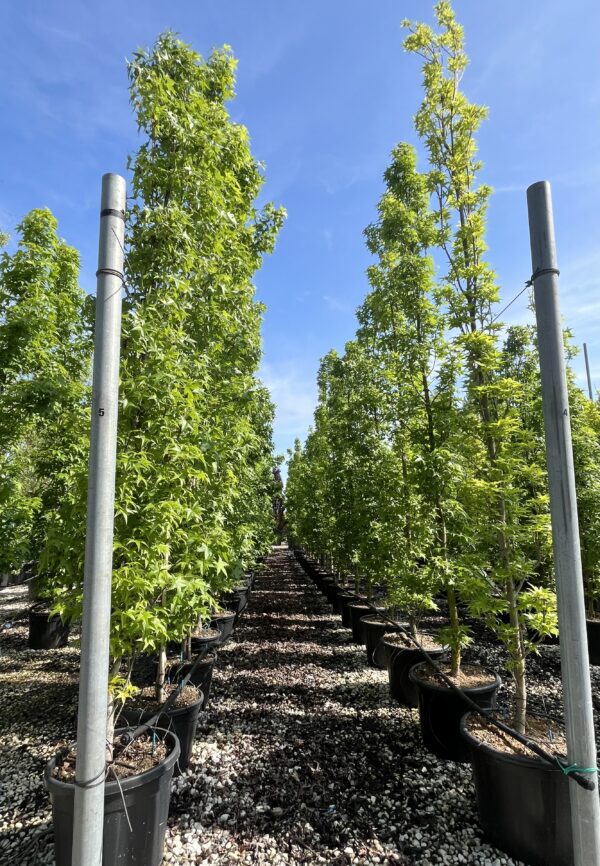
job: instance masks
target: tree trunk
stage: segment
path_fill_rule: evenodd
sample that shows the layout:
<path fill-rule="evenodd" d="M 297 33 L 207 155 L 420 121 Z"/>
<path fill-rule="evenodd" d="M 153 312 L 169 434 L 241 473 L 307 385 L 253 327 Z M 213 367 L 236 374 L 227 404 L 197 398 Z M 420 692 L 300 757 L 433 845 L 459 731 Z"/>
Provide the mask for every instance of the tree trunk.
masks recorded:
<path fill-rule="evenodd" d="M 447 586 L 447 595 L 449 612 L 450 626 L 455 635 L 458 635 L 458 630 L 460 626 L 456 597 L 456 594 L 453 587 Z M 457 641 L 451 648 L 451 677 L 458 677 L 461 665 L 461 649 Z"/>
<path fill-rule="evenodd" d="M 110 690 L 108 691 L 107 712 L 106 737 L 106 757 L 107 761 L 112 760 L 113 756 L 114 747 L 113 747 L 115 732 L 116 721 L 120 710 Z M 111 680 L 118 675 L 121 665 L 121 656 L 117 659 L 113 659 L 110 669 L 109 678 Z"/>

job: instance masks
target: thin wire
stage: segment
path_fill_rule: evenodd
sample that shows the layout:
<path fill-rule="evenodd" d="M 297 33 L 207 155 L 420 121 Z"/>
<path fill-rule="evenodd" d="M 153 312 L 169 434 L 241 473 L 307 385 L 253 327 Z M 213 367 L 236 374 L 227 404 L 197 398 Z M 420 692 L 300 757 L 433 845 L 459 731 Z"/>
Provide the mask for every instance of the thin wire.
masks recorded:
<path fill-rule="evenodd" d="M 512 304 L 516 302 L 521 295 L 529 288 L 533 285 L 533 279 L 531 278 L 527 280 L 524 286 L 511 300 L 491 321 L 489 327 L 495 323 L 498 319 Z"/>

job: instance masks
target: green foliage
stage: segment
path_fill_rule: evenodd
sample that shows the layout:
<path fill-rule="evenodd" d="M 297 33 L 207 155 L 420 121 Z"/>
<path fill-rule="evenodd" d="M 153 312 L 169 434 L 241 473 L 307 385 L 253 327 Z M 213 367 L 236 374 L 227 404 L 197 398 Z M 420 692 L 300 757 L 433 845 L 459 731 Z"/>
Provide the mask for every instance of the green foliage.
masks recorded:
<path fill-rule="evenodd" d="M 261 305 L 254 300 L 253 274 L 273 247 L 284 213 L 269 204 L 259 211 L 254 204 L 263 182 L 258 164 L 251 154 L 246 128 L 230 120 L 225 104 L 234 93 L 235 62 L 229 49 L 215 50 L 206 61 L 170 33 L 162 34 L 151 51 L 138 51 L 129 66 L 131 100 L 143 140 L 132 162 L 131 201 L 127 218 L 126 294 L 123 315 L 111 636 L 113 658 L 161 649 L 168 640 L 183 639 L 201 618 L 207 617 L 219 594 L 235 585 L 246 568 L 272 544 L 272 403 L 256 374 L 260 358 Z M 64 583 L 57 602 L 63 611 L 76 613 L 81 607 L 84 511 L 84 467 L 50 545 L 49 556 Z"/>
<path fill-rule="evenodd" d="M 0 538 L 0 572 L 15 572 L 27 561 L 37 559 L 44 538 L 46 523 L 61 501 L 68 476 L 77 457 L 80 435 L 86 424 L 87 386 L 91 349 L 84 291 L 78 286 L 79 258 L 77 252 L 58 237 L 56 220 L 49 210 L 32 210 L 19 225 L 19 245 L 14 254 L 4 253 L 0 260 Z"/>
<path fill-rule="evenodd" d="M 493 319 L 493 306 L 499 295 L 494 273 L 486 262 L 485 225 L 490 188 L 476 183 L 481 164 L 477 157 L 476 134 L 487 112 L 484 107 L 471 104 L 460 88 L 467 61 L 462 30 L 449 3 L 443 0 L 434 6 L 438 28 L 405 22 L 410 32 L 404 43 L 406 50 L 423 58 L 424 97 L 415 119 L 415 126 L 426 147 L 430 163 L 430 185 L 437 214 L 438 243 L 448 262 L 441 295 L 448 310 L 448 325 L 457 332 L 455 343 L 464 360 L 465 392 L 464 411 L 472 444 L 474 478 L 465 505 L 471 529 L 471 549 L 462 564 L 468 570 L 473 609 L 487 620 L 507 646 L 517 691 L 516 725 L 524 731 L 526 706 L 525 659 L 532 643 L 527 639 L 526 624 L 534 618 L 538 626 L 552 607 L 546 593 L 531 593 L 528 587 L 540 577 L 546 584 L 549 534 L 543 449 L 539 428 L 530 422 L 540 407 L 536 398 L 537 366 L 527 345 L 526 334 L 511 334 L 503 349 L 497 344 L 501 324 Z M 508 626 L 496 614 L 504 610 L 508 616 Z M 518 368 L 525 377 L 518 381 L 513 375 Z"/>

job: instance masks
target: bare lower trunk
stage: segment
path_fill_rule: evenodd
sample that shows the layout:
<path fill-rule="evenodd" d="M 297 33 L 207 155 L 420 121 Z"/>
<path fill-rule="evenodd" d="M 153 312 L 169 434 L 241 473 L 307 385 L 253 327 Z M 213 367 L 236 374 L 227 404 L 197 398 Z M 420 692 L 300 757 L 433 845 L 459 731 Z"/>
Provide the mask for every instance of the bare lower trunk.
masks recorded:
<path fill-rule="evenodd" d="M 510 623 L 514 631 L 514 643 L 511 642 L 510 650 L 512 667 L 512 673 L 515 683 L 515 716 L 514 721 L 515 729 L 521 734 L 525 735 L 527 704 L 526 679 L 525 654 L 523 644 L 523 638 L 517 603 L 517 597 L 513 580 L 510 576 L 507 582 L 507 595 Z"/>
<path fill-rule="evenodd" d="M 120 708 L 119 704 L 115 701 L 114 696 L 110 690 L 108 691 L 107 712 L 106 737 L 106 756 L 108 762 L 113 759 L 113 747 L 116 722 Z M 118 659 L 113 659 L 110 669 L 109 678 L 111 680 L 118 675 L 122 660 L 120 656 Z"/>
<path fill-rule="evenodd" d="M 447 595 L 449 612 L 450 626 L 455 635 L 458 635 L 458 630 L 460 626 L 457 607 L 456 594 L 453 587 L 447 587 Z M 450 675 L 453 677 L 458 677 L 461 665 L 461 648 L 457 641 L 451 648 L 451 671 Z"/>
<path fill-rule="evenodd" d="M 410 631 L 411 635 L 415 638 L 417 638 L 417 623 L 416 619 L 412 616 L 410 616 L 409 619 L 409 623 Z"/>
<path fill-rule="evenodd" d="M 355 568 L 354 577 L 354 587 L 356 594 L 360 594 L 360 580 L 358 567 Z"/>
<path fill-rule="evenodd" d="M 164 644 L 159 648 L 157 670 L 155 685 L 155 693 L 157 703 L 162 704 L 165 702 L 166 698 L 165 686 L 167 658 L 166 647 Z"/>

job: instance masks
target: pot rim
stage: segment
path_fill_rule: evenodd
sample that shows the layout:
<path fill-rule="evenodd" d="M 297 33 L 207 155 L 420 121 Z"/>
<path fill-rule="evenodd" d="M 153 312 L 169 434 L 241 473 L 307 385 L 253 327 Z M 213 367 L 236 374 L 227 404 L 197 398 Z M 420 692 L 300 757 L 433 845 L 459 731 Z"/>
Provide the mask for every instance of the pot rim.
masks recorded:
<path fill-rule="evenodd" d="M 205 699 L 204 693 L 199 686 L 195 686 L 191 682 L 187 685 L 192 685 L 197 691 L 199 696 L 197 700 L 182 707 L 168 708 L 163 714 L 169 717 L 178 717 L 183 715 L 187 712 L 196 709 L 197 705 L 201 709 Z M 127 712 L 133 714 L 138 713 L 139 717 L 135 724 L 143 724 L 145 720 L 144 716 L 151 719 L 159 710 L 139 710 L 135 707 L 123 708 Z M 127 727 L 131 727 L 130 723 Z"/>
<path fill-rule="evenodd" d="M 522 755 L 501 751 L 475 737 L 467 728 L 468 721 L 476 713 L 469 711 L 461 718 L 460 725 L 460 732 L 473 752 L 482 752 L 501 762 L 519 765 L 551 773 L 558 773 L 562 775 L 562 771 L 557 766 L 555 767 L 539 758 Z"/>
<path fill-rule="evenodd" d="M 403 651 L 411 651 L 422 652 L 421 649 L 414 645 L 403 647 L 393 643 L 389 643 L 387 636 L 385 634 L 381 639 L 383 643 L 387 643 L 390 648 Z M 436 654 L 447 651 L 448 648 L 440 643 L 435 649 L 425 650 L 429 655 Z M 434 636 L 427 633 L 422 633 L 434 639 Z M 392 632 L 393 634 L 397 634 L 399 632 Z"/>
<path fill-rule="evenodd" d="M 226 621 L 233 619 L 237 616 L 237 612 L 227 611 L 222 611 L 211 616 L 211 621 L 221 620 Z"/>
<path fill-rule="evenodd" d="M 427 660 L 415 663 L 409 671 L 409 679 L 415 684 L 423 687 L 428 690 L 440 692 L 453 692 L 445 683 L 441 684 L 435 682 L 425 681 L 419 677 L 419 670 L 429 665 Z M 483 671 L 490 674 L 494 679 L 489 683 L 477 686 L 472 686 L 458 687 L 463 692 L 467 694 L 479 694 L 493 688 L 499 688 L 503 681 L 496 671 L 482 665 L 474 664 L 469 664 L 470 667 L 476 667 Z"/>
<path fill-rule="evenodd" d="M 366 621 L 373 622 L 379 624 L 386 625 L 390 625 L 388 619 L 376 610 L 371 612 L 365 616 L 361 618 L 361 621 L 368 622 Z M 395 627 L 403 624 L 397 623 Z"/>
<path fill-rule="evenodd" d="M 173 742 L 171 750 L 159 764 L 131 777 L 124 779 L 105 781 L 105 797 L 119 793 L 120 788 L 124 791 L 131 790 L 142 786 L 165 773 L 175 764 L 179 757 L 181 749 L 179 740 L 175 732 L 161 728 L 154 728 L 153 731 L 164 733 L 163 740 L 171 738 Z M 44 785 L 49 793 L 69 790 L 75 793 L 76 786 L 74 782 L 64 782 L 53 777 L 51 773 L 57 759 L 64 753 L 63 749 L 46 762 L 44 770 Z M 114 732 L 117 734 L 128 729 L 122 728 Z"/>

